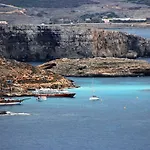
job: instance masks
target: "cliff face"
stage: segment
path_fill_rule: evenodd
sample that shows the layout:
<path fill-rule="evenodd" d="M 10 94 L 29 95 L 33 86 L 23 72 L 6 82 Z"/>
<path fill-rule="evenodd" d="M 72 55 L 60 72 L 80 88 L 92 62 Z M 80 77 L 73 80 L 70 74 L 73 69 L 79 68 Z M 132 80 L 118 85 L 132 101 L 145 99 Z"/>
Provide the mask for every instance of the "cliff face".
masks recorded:
<path fill-rule="evenodd" d="M 140 37 L 119 32 L 101 30 L 96 28 L 81 26 L 57 26 L 59 25 L 51 26 L 27 26 L 0 26 L 0 54 L 7 58 L 10 58 L 22 61 L 41 61 L 52 60 L 58 58 L 65 58 L 63 57 L 72 58 L 77 58 L 98 57 L 98 56 L 105 57 L 125 57 L 129 58 L 144 57 L 150 57 L 150 41 Z"/>

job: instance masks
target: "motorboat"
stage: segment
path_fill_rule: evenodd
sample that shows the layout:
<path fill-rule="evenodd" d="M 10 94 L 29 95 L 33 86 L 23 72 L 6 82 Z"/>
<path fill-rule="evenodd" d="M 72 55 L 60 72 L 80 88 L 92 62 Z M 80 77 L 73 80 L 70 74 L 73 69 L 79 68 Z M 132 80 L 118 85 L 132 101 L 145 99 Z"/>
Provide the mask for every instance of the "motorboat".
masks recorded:
<path fill-rule="evenodd" d="M 39 95 L 36 100 L 39 102 L 41 102 L 47 100 L 47 96 L 43 95 L 39 96 L 41 95 Z"/>
<path fill-rule="evenodd" d="M 94 95 L 90 97 L 89 100 L 94 101 L 100 100 L 98 99 L 100 98 Z"/>

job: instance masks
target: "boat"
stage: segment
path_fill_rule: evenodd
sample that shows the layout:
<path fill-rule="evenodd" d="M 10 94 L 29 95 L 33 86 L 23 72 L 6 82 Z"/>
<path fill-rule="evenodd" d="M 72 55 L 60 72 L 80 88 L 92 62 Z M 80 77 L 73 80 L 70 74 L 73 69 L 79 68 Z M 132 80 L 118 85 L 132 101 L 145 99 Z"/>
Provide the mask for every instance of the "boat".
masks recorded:
<path fill-rule="evenodd" d="M 24 100 L 19 100 L 9 99 L 7 100 L 3 98 L 0 98 L 0 106 L 13 105 L 20 105 L 23 101 Z"/>
<path fill-rule="evenodd" d="M 51 94 L 38 94 L 33 96 L 43 97 L 41 96 L 52 97 L 68 97 L 73 98 L 75 95 L 75 93 L 55 93 Z"/>
<path fill-rule="evenodd" d="M 49 97 L 68 97 L 73 98 L 74 97 L 76 93 L 72 93 L 68 91 L 64 90 L 50 89 L 36 89 L 34 92 L 34 96 L 39 97 L 44 97 L 42 96 Z"/>
<path fill-rule="evenodd" d="M 100 100 L 99 99 L 99 97 L 93 95 L 93 96 L 90 97 L 89 100 L 94 101 Z"/>
<path fill-rule="evenodd" d="M 96 101 L 99 100 L 99 97 L 94 94 L 95 92 L 94 90 L 92 92 L 93 93 L 93 96 L 90 97 L 89 100 L 91 100 L 91 101 Z M 93 79 L 92 79 L 92 87 L 93 87 Z M 92 89 L 93 89 L 93 88 Z"/>
<path fill-rule="evenodd" d="M 39 95 L 36 100 L 39 102 L 41 102 L 47 100 L 47 96 L 43 95 L 39 96 L 41 95 Z"/>
<path fill-rule="evenodd" d="M 23 113 L 25 112 L 18 113 L 17 111 L 17 113 L 3 110 L 4 111 L 0 111 L 0 116 L 7 115 L 12 115 L 10 116 L 19 115 L 25 115 L 23 116 L 31 115 L 28 113 Z"/>
<path fill-rule="evenodd" d="M 0 115 L 6 115 L 7 113 L 7 111 L 0 111 Z"/>
<path fill-rule="evenodd" d="M 29 99 L 31 98 L 26 98 L 21 100 L 11 99 L 0 98 L 0 106 L 4 106 L 13 105 L 19 105 L 25 100 Z"/>

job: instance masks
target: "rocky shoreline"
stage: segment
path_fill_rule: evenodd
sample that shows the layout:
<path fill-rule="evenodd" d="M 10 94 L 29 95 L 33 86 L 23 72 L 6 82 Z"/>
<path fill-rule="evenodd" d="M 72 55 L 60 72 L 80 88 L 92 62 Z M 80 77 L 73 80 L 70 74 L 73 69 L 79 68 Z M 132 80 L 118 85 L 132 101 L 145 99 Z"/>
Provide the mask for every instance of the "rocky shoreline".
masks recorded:
<path fill-rule="evenodd" d="M 31 96 L 35 95 L 31 92 L 33 89 L 44 88 L 61 88 L 59 89 L 75 87 L 73 81 L 67 79 L 60 75 L 53 73 L 54 72 L 44 70 L 25 63 L 14 61 L 16 60 L 11 60 L 0 57 L 0 77 L 1 75 L 0 82 L 0 95 L 3 96 L 9 97 L 22 96 Z"/>
<path fill-rule="evenodd" d="M 0 58 L 0 67 L 1 72 L 0 73 L 1 77 L 0 81 L 1 85 L 1 91 L 0 95 L 6 97 L 14 97 L 31 96 L 35 96 L 32 92 L 33 89 L 44 88 L 52 88 L 56 89 L 70 88 L 77 87 L 73 81 L 67 79 L 62 76 L 79 77 L 129 77 L 150 76 L 150 64 L 147 62 L 142 60 L 138 60 L 123 58 L 118 58 L 110 57 L 106 58 L 98 57 L 93 58 L 71 59 L 66 58 L 53 60 L 38 66 L 34 67 L 28 64 L 15 61 L 16 60 L 9 60 L 4 58 Z"/>
<path fill-rule="evenodd" d="M 48 62 L 41 65 L 39 65 L 39 68 L 52 71 L 52 72 L 60 74 L 64 76 L 84 77 L 90 77 L 94 76 L 101 77 L 125 77 L 146 76 L 150 76 L 150 64 L 145 61 L 141 60 L 137 60 L 122 58 L 116 58 L 112 57 L 108 58 L 95 57 L 95 58 L 74 59 L 70 59 L 66 58 L 62 59 L 57 59 L 53 61 Z"/>

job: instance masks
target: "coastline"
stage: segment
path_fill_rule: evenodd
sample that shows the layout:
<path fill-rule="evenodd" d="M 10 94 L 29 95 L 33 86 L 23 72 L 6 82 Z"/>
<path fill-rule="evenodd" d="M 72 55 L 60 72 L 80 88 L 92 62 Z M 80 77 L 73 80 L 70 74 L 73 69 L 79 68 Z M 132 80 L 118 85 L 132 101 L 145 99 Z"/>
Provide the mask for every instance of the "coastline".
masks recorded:
<path fill-rule="evenodd" d="M 51 69 L 48 69 L 55 73 L 60 74 L 64 76 L 83 77 L 125 77 L 146 76 L 150 76 L 150 64 L 147 62 L 142 60 L 138 60 L 123 58 L 108 57 L 108 58 L 99 57 L 95 57 L 95 58 L 74 59 L 67 59 L 69 58 L 63 59 L 59 59 L 52 61 L 46 63 L 39 66 L 40 70 L 41 69 L 47 70 L 47 67 Z M 57 64 L 51 68 L 47 66 L 53 66 L 50 64 Z"/>
<path fill-rule="evenodd" d="M 144 73 L 145 71 L 141 69 L 143 71 L 139 72 L 134 72 L 134 74 L 130 74 L 130 71 L 127 75 L 124 73 L 127 71 L 123 69 L 125 68 L 121 66 L 122 72 L 119 72 L 119 76 L 115 71 L 113 74 L 113 68 L 112 66 L 112 71 L 109 72 L 109 69 L 107 74 L 107 71 L 105 74 L 105 70 L 101 70 L 100 74 L 96 75 L 95 73 L 91 72 L 85 76 L 84 73 L 84 69 L 86 69 L 86 66 L 82 65 L 77 68 L 77 72 L 76 74 L 72 76 L 72 75 L 63 74 L 64 76 L 69 77 L 93 77 L 91 76 L 98 77 L 117 77 L 136 77 L 147 76 L 149 75 L 144 75 Z M 76 27 L 84 26 L 88 28 L 89 27 L 94 26 L 92 27 L 97 27 L 102 29 L 102 28 L 106 29 L 107 28 L 139 28 L 150 28 L 150 24 L 141 23 L 137 23 L 133 25 L 130 23 L 113 23 L 109 24 L 101 23 L 89 23 L 85 24 L 72 24 L 74 25 L 69 24 L 67 25 L 70 26 L 78 26 Z M 23 93 L 11 93 L 13 94 L 7 93 L 5 93 L 1 96 L 10 97 L 18 97 L 31 96 L 35 96 L 31 92 L 23 91 Z M 55 77 L 53 81 L 52 79 L 55 88 L 56 84 L 58 84 L 58 86 L 62 86 L 64 89 L 63 84 L 64 86 L 64 81 L 66 82 L 65 80 L 62 80 L 59 84 L 57 81 L 57 77 L 55 80 Z M 67 24 L 57 24 L 55 25 L 48 25 L 49 26 L 60 26 L 60 25 L 65 27 Z M 20 86 L 23 88 L 24 88 L 28 86 L 27 84 L 23 84 Z M 46 88 L 48 86 L 52 86 L 52 84 L 45 84 Z M 24 80 L 29 78 L 25 77 L 27 76 L 24 76 L 23 82 L 24 83 Z M 39 81 L 38 77 L 35 76 L 35 79 Z M 57 73 L 58 72 L 54 69 L 56 71 L 56 75 L 53 76 L 56 77 Z M 149 71 L 148 73 L 146 72 L 145 74 L 149 74 Z M 65 86 L 70 83 L 68 83 L 68 81 Z M 41 76 L 42 71 L 39 75 Z M 38 88 L 39 85 L 35 86 Z M 127 70 L 129 69 L 127 66 Z M 134 70 L 134 66 L 133 69 L 130 70 Z M 44 26 L 48 26 L 46 25 L 44 25 Z M 105 67 L 106 64 L 104 64 Z M 61 67 L 60 71 L 62 69 Z M 19 76 L 22 77 L 22 75 Z M 31 86 L 33 86 L 32 83 Z M 135 71 L 137 70 L 136 68 Z M 14 69 L 13 72 L 14 74 Z M 107 62 L 103 62 L 105 63 Z M 101 69 L 103 69 L 102 67 Z M 149 67 L 148 68 L 149 70 Z M 33 70 L 34 72 L 34 69 Z M 33 78 L 33 75 L 32 76 Z"/>

